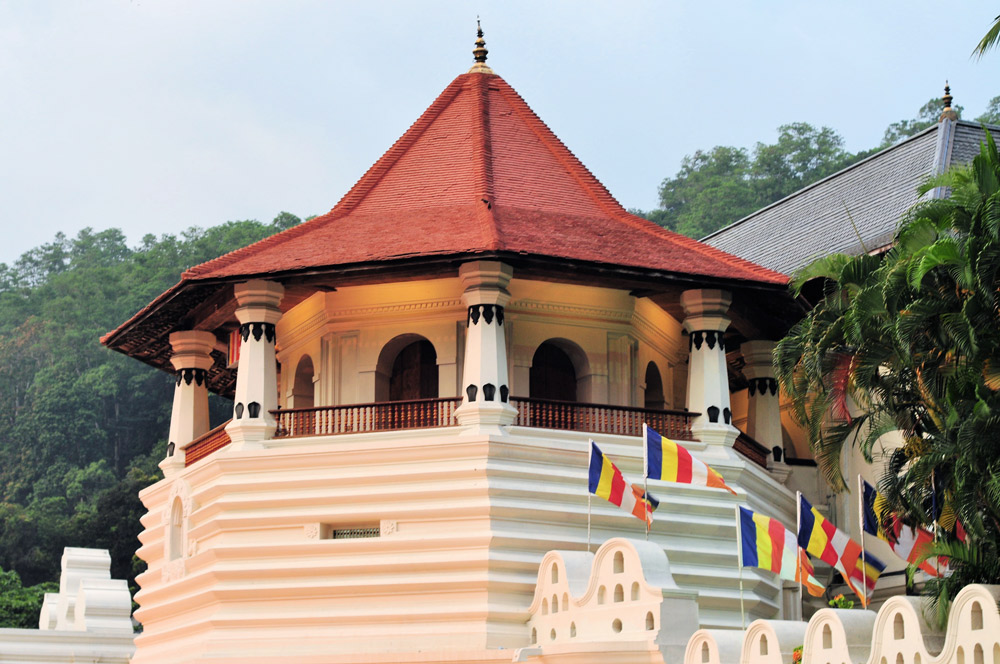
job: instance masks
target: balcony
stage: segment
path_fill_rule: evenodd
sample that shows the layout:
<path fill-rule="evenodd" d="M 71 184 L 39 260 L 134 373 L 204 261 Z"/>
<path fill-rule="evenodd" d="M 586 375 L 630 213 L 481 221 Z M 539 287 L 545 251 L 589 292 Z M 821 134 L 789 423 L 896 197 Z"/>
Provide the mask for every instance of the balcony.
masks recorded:
<path fill-rule="evenodd" d="M 274 438 L 279 439 L 456 426 L 455 410 L 463 403 L 460 397 L 443 398 L 277 410 L 272 412 L 277 422 Z M 514 425 L 529 427 L 639 437 L 644 422 L 666 437 L 681 440 L 694 440 L 690 425 L 697 414 L 684 411 L 647 409 L 596 404 L 512 397 L 509 402 L 518 410 Z M 186 465 L 189 466 L 231 442 L 223 423 L 186 446 Z"/>

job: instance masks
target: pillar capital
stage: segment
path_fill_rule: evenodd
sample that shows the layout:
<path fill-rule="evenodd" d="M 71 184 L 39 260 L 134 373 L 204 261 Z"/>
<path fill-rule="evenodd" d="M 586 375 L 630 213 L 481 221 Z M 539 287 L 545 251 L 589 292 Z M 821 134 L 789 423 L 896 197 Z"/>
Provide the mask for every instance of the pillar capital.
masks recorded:
<path fill-rule="evenodd" d="M 683 325 L 685 330 L 690 333 L 702 331 L 724 332 L 729 326 L 731 321 L 728 316 L 728 312 L 731 302 L 731 294 L 726 291 L 715 289 L 693 289 L 682 292 L 680 300 L 685 314 Z"/>
<path fill-rule="evenodd" d="M 481 260 L 464 263 L 459 267 L 459 276 L 462 280 L 464 288 L 462 296 L 463 302 L 468 306 L 484 304 L 490 304 L 504 307 L 510 301 L 510 293 L 506 290 L 512 277 L 512 267 L 506 264 L 498 261 Z"/>
<path fill-rule="evenodd" d="M 234 293 L 238 303 L 235 315 L 241 324 L 259 323 L 274 324 L 281 318 L 280 303 L 284 293 L 284 287 L 279 283 L 266 280 L 256 279 L 234 285 Z"/>
<path fill-rule="evenodd" d="M 748 379 L 767 378 L 774 378 L 773 355 L 777 343 L 773 341 L 762 340 L 746 341 L 740 347 L 740 351 L 745 361 L 743 372 Z"/>
<path fill-rule="evenodd" d="M 782 447 L 782 434 L 778 383 L 775 377 L 772 357 L 777 342 L 762 340 L 755 340 L 742 343 L 740 350 L 746 363 L 743 372 L 748 380 L 748 412 L 746 433 L 768 448 Z"/>
<path fill-rule="evenodd" d="M 216 338 L 213 332 L 197 330 L 174 332 L 169 335 L 169 340 L 173 353 L 170 360 L 174 368 L 179 371 L 186 369 L 194 369 L 207 370 L 211 368 L 214 362 L 211 356 L 211 351 L 215 348 Z"/>

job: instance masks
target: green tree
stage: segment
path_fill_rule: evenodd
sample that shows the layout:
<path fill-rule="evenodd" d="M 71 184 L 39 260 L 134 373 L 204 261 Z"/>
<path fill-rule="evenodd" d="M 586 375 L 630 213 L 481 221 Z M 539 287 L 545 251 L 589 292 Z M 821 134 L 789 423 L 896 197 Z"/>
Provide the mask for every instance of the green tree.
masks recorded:
<path fill-rule="evenodd" d="M 939 120 L 945 104 L 941 98 L 932 98 L 921 107 L 916 118 L 900 120 L 889 125 L 884 133 L 880 149 L 890 146 L 908 137 L 916 134 L 936 124 Z M 960 119 L 964 107 L 956 104 L 953 108 Z"/>
<path fill-rule="evenodd" d="M 922 190 L 949 187 L 950 197 L 925 201 L 910 212 L 897 234 L 895 245 L 884 257 L 835 255 L 816 262 L 794 278 L 795 293 L 817 277 L 825 280 L 825 292 L 816 306 L 777 346 L 775 364 L 780 382 L 795 404 L 797 416 L 807 427 L 817 461 L 833 488 L 844 489 L 840 458 L 846 444 L 856 444 L 869 462 L 875 461 L 883 435 L 899 431 L 905 444 L 889 452 L 880 486 L 892 509 L 908 523 L 930 527 L 947 513 L 957 516 L 969 534 L 968 548 L 944 539 L 936 550 L 951 555 L 953 574 L 927 585 L 942 609 L 965 583 L 1000 583 L 1000 401 L 1000 197 L 1000 156 L 990 133 L 970 167 L 957 168 L 926 184 Z M 852 419 L 848 407 L 850 399 L 862 412 Z"/>
<path fill-rule="evenodd" d="M 976 121 L 983 124 L 991 124 L 996 125 L 1000 124 L 1000 96 L 996 96 L 989 101 L 985 112 L 976 118 Z"/>
<path fill-rule="evenodd" d="M 40 584 L 30 587 L 24 587 L 17 572 L 0 570 L 0 628 L 37 628 L 39 623 L 39 615 L 45 593 L 53 593 L 58 592 L 58 584 L 51 582 Z"/>

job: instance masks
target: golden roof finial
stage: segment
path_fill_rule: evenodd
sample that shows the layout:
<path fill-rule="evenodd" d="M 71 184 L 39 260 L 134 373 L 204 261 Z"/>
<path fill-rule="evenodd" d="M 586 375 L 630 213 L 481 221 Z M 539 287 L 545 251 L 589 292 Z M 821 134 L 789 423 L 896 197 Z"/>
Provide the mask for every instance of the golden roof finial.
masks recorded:
<path fill-rule="evenodd" d="M 950 93 L 950 89 L 947 79 L 944 91 L 945 95 L 941 98 L 944 105 L 943 110 L 939 118 L 939 122 L 948 119 L 953 121 L 958 119 L 958 114 L 952 107 L 953 96 Z"/>
<path fill-rule="evenodd" d="M 485 64 L 486 62 L 488 51 L 486 48 L 483 31 L 481 27 L 479 17 L 477 17 L 477 37 L 473 51 L 475 63 L 469 71 L 469 73 L 486 73 L 490 74 L 494 73 L 490 67 Z"/>

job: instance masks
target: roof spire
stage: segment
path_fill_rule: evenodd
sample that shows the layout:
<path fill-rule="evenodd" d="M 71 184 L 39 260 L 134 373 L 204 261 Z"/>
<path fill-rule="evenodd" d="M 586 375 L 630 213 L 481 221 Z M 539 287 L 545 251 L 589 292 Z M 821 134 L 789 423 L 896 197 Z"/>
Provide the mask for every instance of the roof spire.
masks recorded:
<path fill-rule="evenodd" d="M 469 73 L 485 73 L 490 74 L 494 73 L 490 67 L 485 64 L 486 62 L 488 51 L 486 48 L 483 31 L 481 27 L 479 17 L 477 17 L 477 37 L 473 51 L 475 63 L 469 71 Z"/>
<path fill-rule="evenodd" d="M 939 122 L 948 119 L 953 121 L 958 119 L 958 114 L 952 107 L 953 96 L 950 93 L 950 89 L 947 79 L 944 91 L 944 96 L 941 98 L 944 106 L 943 110 L 939 118 Z"/>

